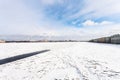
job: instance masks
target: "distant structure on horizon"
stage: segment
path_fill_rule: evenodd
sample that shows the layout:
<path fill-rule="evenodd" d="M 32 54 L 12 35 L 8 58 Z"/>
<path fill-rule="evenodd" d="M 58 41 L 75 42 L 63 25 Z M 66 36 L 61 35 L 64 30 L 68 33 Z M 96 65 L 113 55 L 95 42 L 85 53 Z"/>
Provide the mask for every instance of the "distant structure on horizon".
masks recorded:
<path fill-rule="evenodd" d="M 62 36 L 44 36 L 34 35 L 32 36 L 28 35 L 0 35 L 0 40 L 3 40 L 1 42 L 5 41 L 7 43 L 11 43 L 16 42 L 14 43 L 27 42 L 79 42 L 84 40 L 80 40 L 73 38 L 69 38 Z"/>
<path fill-rule="evenodd" d="M 96 39 L 93 39 L 88 42 L 91 42 L 104 43 L 111 43 L 116 44 L 120 44 L 120 34 L 115 34 L 115 35 L 108 37 L 104 37 Z"/>
<path fill-rule="evenodd" d="M 5 43 L 5 41 L 4 40 L 0 40 L 0 43 Z"/>

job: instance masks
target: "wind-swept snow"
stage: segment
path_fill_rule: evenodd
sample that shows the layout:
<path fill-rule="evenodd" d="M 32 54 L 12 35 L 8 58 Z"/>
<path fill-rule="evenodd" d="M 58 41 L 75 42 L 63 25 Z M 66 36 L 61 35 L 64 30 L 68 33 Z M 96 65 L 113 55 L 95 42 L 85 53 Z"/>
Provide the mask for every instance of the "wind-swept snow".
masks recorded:
<path fill-rule="evenodd" d="M 66 42 L 63 43 L 18 43 L 6 43 L 0 44 L 0 59 L 2 59 L 13 56 L 31 52 L 44 50 L 49 49 L 50 49 L 50 51 L 45 53 L 40 54 L 30 57 L 26 58 L 13 62 L 6 64 L 0 65 L 0 80 L 120 80 L 120 45 L 104 44 L 91 43 L 83 42 L 71 42 L 73 43 Z"/>

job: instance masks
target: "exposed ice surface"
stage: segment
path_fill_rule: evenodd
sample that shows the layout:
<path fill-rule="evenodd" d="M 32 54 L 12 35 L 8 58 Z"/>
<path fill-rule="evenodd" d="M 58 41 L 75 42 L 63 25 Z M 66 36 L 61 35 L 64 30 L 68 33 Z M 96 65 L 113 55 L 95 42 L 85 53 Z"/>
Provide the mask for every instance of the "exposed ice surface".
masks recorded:
<path fill-rule="evenodd" d="M 0 44 L 0 59 L 2 59 L 13 56 L 31 52 L 39 51 L 47 49 L 50 49 L 50 51 L 45 53 L 43 53 L 30 57 L 15 61 L 15 62 L 8 63 L 6 64 L 0 65 L 0 80 L 120 80 L 120 45 L 104 44 L 93 43 L 83 42 L 65 42 L 61 43 L 57 42 L 58 43 L 4 43 Z"/>

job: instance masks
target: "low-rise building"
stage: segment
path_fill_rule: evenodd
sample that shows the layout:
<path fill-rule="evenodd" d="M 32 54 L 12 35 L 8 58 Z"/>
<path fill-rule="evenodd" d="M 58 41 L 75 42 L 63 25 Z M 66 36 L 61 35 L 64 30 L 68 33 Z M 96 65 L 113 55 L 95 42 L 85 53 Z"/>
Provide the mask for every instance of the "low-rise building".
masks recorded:
<path fill-rule="evenodd" d="M 111 36 L 111 43 L 120 44 L 120 34 L 116 34 L 116 35 Z"/>

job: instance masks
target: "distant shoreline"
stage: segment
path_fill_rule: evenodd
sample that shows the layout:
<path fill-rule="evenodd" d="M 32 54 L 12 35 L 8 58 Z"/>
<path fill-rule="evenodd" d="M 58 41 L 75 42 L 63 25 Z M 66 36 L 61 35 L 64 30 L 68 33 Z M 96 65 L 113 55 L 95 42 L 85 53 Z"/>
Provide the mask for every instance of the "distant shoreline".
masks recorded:
<path fill-rule="evenodd" d="M 71 40 L 53 40 L 55 41 L 51 40 L 49 41 L 50 40 L 46 41 L 5 41 L 0 43 L 33 43 L 46 42 L 86 42 L 88 41 L 83 41 Z"/>

